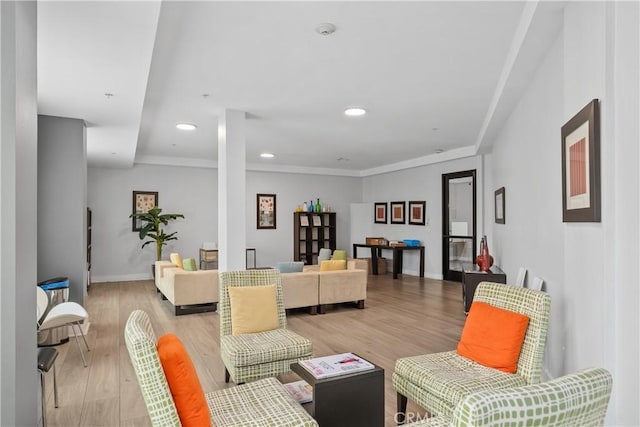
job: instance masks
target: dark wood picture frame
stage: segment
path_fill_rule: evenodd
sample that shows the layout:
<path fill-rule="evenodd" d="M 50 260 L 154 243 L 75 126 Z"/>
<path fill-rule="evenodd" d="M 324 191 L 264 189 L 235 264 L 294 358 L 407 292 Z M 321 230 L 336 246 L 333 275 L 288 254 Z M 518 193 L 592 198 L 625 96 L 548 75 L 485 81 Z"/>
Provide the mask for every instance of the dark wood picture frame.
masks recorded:
<path fill-rule="evenodd" d="M 390 218 L 391 218 L 390 223 L 393 224 L 405 224 L 405 202 L 404 201 L 400 202 L 390 202 L 390 213 L 391 211 Z"/>
<path fill-rule="evenodd" d="M 425 221 L 426 201 L 409 201 L 408 204 L 409 219 L 408 222 L 411 225 L 425 225 Z"/>
<path fill-rule="evenodd" d="M 385 202 L 377 202 L 375 203 L 374 204 L 374 223 L 383 224 L 387 224 L 387 203 Z"/>
<path fill-rule="evenodd" d="M 257 229 L 276 229 L 276 194 L 257 194 L 256 202 L 257 224 Z"/>
<path fill-rule="evenodd" d="M 133 191 L 132 204 L 132 213 L 144 213 L 153 207 L 158 206 L 159 200 L 158 192 L 146 191 Z M 132 218 L 132 232 L 139 232 L 142 227 L 142 222 L 140 219 Z"/>
<path fill-rule="evenodd" d="M 501 187 L 495 191 L 494 196 L 495 199 L 494 206 L 495 223 L 500 224 L 505 224 L 505 187 Z"/>
<path fill-rule="evenodd" d="M 601 222 L 601 187 L 600 164 L 600 126 L 599 99 L 594 99 L 568 121 L 561 129 L 562 181 L 562 192 L 563 222 Z"/>

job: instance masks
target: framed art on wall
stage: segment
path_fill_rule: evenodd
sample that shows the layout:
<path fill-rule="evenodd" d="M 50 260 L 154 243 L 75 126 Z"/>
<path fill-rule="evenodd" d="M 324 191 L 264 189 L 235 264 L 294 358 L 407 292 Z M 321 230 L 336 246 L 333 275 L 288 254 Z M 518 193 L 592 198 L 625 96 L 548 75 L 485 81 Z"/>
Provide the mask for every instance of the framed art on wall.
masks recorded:
<path fill-rule="evenodd" d="M 599 99 L 594 99 L 561 127 L 562 157 L 562 190 L 563 222 L 600 222 L 601 216 L 600 144 Z"/>
<path fill-rule="evenodd" d="M 391 224 L 405 224 L 405 202 L 390 202 L 391 218 Z"/>
<path fill-rule="evenodd" d="M 505 224 L 505 189 L 506 188 L 502 187 L 495 191 L 495 201 L 494 205 L 495 219 L 495 223 L 501 224 Z"/>
<path fill-rule="evenodd" d="M 374 222 L 377 223 L 382 224 L 386 224 L 387 222 L 387 203 L 385 202 L 377 202 L 375 203 L 374 204 Z"/>
<path fill-rule="evenodd" d="M 276 229 L 276 194 L 257 194 L 257 229 Z"/>
<path fill-rule="evenodd" d="M 425 217 L 426 201 L 408 201 L 409 219 L 409 224 L 414 225 L 425 225 Z"/>
<path fill-rule="evenodd" d="M 132 213 L 145 213 L 154 207 L 158 205 L 158 192 L 142 191 L 133 191 L 133 200 Z M 142 227 L 142 220 L 134 218 L 132 220 L 132 232 L 138 232 Z"/>

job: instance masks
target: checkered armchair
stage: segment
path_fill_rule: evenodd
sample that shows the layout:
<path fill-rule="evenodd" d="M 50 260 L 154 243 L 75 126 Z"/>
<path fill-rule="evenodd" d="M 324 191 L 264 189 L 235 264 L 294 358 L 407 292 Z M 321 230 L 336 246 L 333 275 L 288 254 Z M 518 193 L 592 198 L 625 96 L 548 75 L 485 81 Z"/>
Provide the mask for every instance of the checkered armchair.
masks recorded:
<path fill-rule="evenodd" d="M 477 391 L 501 389 L 526 385 L 540 382 L 550 309 L 550 296 L 543 292 L 504 284 L 484 282 L 477 287 L 473 301 L 480 301 L 507 310 L 523 314 L 529 317 L 529 323 L 517 365 L 517 371 L 513 374 L 486 367 L 459 355 L 453 351 L 397 359 L 392 379 L 393 386 L 397 392 L 397 401 L 398 412 L 402 414 L 406 411 L 407 399 L 410 399 L 433 415 L 451 416 L 457 404 L 466 396 Z"/>
<path fill-rule="evenodd" d="M 280 273 L 274 269 L 220 272 L 219 289 L 220 295 L 219 302 L 220 350 L 222 359 L 225 366 L 225 381 L 232 379 L 237 384 L 290 372 L 290 365 L 298 361 L 310 358 L 312 354 L 312 345 L 311 341 L 287 329 Z M 279 329 L 262 332 L 237 335 L 232 335 L 231 311 L 228 288 L 238 286 L 262 286 L 275 284 L 278 315 Z"/>
<path fill-rule="evenodd" d="M 242 426 L 263 427 L 283 426 L 310 427 L 318 425 L 275 378 L 268 378 L 246 384 L 204 394 L 208 405 L 212 425 L 219 427 L 238 427 Z M 125 336 L 126 346 L 153 426 L 163 427 L 180 426 L 180 420 L 157 352 L 155 335 L 148 316 L 144 311 L 136 310 L 130 316 L 125 327 Z"/>
<path fill-rule="evenodd" d="M 547 382 L 499 390 L 489 390 L 473 393 L 464 398 L 456 407 L 451 418 L 444 416 L 436 417 L 409 424 L 406 427 L 433 427 L 440 426 L 469 427 L 495 426 L 510 427 L 533 426 L 571 426 L 594 427 L 603 425 L 612 388 L 612 376 L 606 369 L 592 368 L 580 372 L 564 376 Z"/>

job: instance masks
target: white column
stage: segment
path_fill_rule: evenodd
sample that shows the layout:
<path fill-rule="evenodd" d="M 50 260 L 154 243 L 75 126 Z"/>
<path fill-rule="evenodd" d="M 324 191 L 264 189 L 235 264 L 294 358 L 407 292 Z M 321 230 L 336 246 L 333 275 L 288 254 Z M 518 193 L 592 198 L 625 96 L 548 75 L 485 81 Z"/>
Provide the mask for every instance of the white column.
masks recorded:
<path fill-rule="evenodd" d="M 244 270 L 246 266 L 245 258 L 246 242 L 246 159 L 245 112 L 225 109 L 219 117 L 218 132 L 218 206 L 219 271 L 229 271 Z"/>
<path fill-rule="evenodd" d="M 38 388 L 36 361 L 35 294 L 37 254 L 37 118 L 36 67 L 36 1 L 23 2 L 0 2 L 0 195 L 0 417 L 0 425 L 34 426 L 38 424 Z"/>

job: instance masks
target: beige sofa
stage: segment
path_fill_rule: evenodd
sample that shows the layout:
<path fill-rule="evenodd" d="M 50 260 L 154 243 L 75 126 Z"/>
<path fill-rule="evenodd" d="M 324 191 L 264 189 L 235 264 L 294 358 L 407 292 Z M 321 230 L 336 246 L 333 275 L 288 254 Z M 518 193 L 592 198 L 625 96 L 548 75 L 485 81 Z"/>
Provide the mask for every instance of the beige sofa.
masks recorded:
<path fill-rule="evenodd" d="M 168 299 L 174 307 L 175 315 L 187 314 L 204 312 L 216 310 L 219 298 L 218 289 L 218 270 L 185 271 L 169 261 L 157 261 L 155 264 L 155 284 L 163 299 Z"/>
<path fill-rule="evenodd" d="M 328 305 L 337 303 L 350 302 L 355 302 L 359 308 L 363 309 L 367 290 L 367 278 L 368 274 L 366 270 L 367 265 L 366 261 L 358 260 L 348 260 L 346 270 L 326 271 L 319 271 L 319 266 L 306 266 L 303 272 L 281 274 L 284 297 L 285 309 L 309 307 L 311 314 L 316 314 L 319 307 L 320 313 L 324 313 Z"/>

